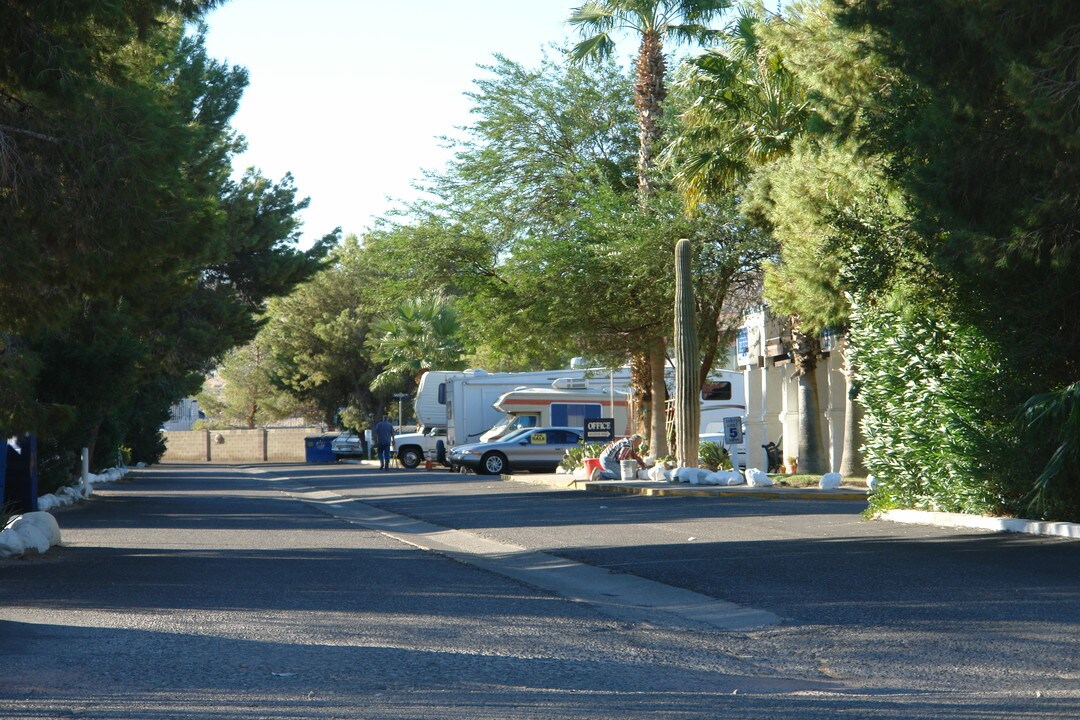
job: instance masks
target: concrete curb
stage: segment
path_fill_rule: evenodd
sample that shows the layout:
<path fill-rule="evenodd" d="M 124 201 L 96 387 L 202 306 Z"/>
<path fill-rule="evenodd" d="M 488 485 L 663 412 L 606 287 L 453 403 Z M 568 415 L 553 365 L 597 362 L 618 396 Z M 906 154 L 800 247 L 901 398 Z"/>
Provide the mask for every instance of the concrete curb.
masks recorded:
<path fill-rule="evenodd" d="M 747 497 L 773 499 L 795 499 L 867 501 L 867 493 L 854 487 L 831 490 L 816 488 L 762 487 L 734 486 L 701 486 L 665 483 L 645 483 L 609 481 L 591 482 L 586 481 L 581 484 L 585 490 L 657 496 L 720 497 Z"/>
<path fill-rule="evenodd" d="M 791 499 L 867 501 L 867 490 L 852 486 L 846 486 L 833 490 L 814 488 L 727 486 L 712 486 L 675 483 L 640 481 L 590 481 L 576 478 L 568 474 L 542 475 L 538 474 L 502 475 L 501 480 L 547 485 L 560 488 L 654 496 L 719 497 L 725 496 L 776 499 Z"/>
<path fill-rule="evenodd" d="M 706 486 L 638 481 L 602 481 L 592 482 L 565 474 L 547 475 L 502 475 L 502 480 L 546 485 L 565 490 L 572 489 L 651 496 L 714 497 L 738 497 L 801 500 L 868 501 L 868 490 L 859 487 L 845 486 L 835 490 L 808 488 L 730 486 Z M 914 510 L 893 510 L 875 514 L 875 519 L 901 523 L 930 525 L 943 527 L 980 529 L 993 532 L 1014 533 L 1080 539 L 1080 523 L 1050 522 Z"/>
<path fill-rule="evenodd" d="M 890 510 L 875 515 L 879 519 L 910 524 L 920 524 L 959 528 L 969 528 L 1000 532 L 1062 537 L 1073 539 L 1080 539 L 1080 524 L 1063 522 L 1035 521 L 1023 519 L 991 517 L 954 513 L 914 510 Z"/>

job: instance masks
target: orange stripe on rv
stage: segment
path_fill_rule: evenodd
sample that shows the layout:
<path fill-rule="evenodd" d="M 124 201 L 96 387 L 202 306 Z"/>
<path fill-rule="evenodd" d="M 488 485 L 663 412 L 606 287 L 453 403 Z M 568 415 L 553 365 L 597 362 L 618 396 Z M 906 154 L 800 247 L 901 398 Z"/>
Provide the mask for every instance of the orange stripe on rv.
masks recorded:
<path fill-rule="evenodd" d="M 515 399 L 499 404 L 526 405 L 542 405 L 561 404 L 584 405 L 601 405 L 605 407 L 610 405 L 621 406 L 627 406 L 629 402 L 617 400 L 613 403 L 607 400 L 600 401 L 582 400 L 571 400 L 531 399 Z"/>

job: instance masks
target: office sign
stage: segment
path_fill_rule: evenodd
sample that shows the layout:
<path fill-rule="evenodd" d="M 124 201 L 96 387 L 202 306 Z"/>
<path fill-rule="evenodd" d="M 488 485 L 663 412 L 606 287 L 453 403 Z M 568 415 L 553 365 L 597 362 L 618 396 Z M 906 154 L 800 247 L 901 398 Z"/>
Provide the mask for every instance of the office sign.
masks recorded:
<path fill-rule="evenodd" d="M 584 442 L 587 444 L 608 443 L 614 439 L 614 418 L 592 418 L 585 421 L 583 430 Z"/>

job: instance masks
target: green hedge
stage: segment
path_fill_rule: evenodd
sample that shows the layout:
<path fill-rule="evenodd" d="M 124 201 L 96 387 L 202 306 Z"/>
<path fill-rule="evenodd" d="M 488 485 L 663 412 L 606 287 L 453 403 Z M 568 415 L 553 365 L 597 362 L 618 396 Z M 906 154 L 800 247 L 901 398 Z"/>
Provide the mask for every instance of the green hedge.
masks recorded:
<path fill-rule="evenodd" d="M 1010 486 L 1015 470 L 1016 441 L 1009 429 L 1008 399 L 1002 389 L 1008 385 L 992 344 L 973 329 L 952 323 L 929 310 L 914 316 L 879 309 L 856 309 L 852 317 L 853 359 L 860 385 L 860 400 L 864 407 L 865 457 L 868 470 L 880 483 L 871 500 L 871 510 L 906 508 L 973 513 L 1008 513 L 1018 506 L 1017 490 Z"/>

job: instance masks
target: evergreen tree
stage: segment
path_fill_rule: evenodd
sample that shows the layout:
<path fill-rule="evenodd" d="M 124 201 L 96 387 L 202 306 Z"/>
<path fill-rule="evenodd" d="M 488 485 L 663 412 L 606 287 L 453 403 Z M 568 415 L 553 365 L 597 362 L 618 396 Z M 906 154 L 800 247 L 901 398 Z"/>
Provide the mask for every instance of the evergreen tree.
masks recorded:
<path fill-rule="evenodd" d="M 231 182 L 231 159 L 244 145 L 229 125 L 247 81 L 246 72 L 208 58 L 201 29 L 185 24 L 213 2 L 128 2 L 70 6 L 15 2 L 0 8 L 4 28 L 13 30 L 0 54 L 0 247 L 6 265 L 0 281 L 0 332 L 5 338 L 1 396 L 13 398 L 0 422 L 18 430 L 34 430 L 64 458 L 58 474 L 70 471 L 76 448 L 89 445 L 103 463 L 123 444 L 131 450 L 132 459 L 153 461 L 163 449 L 157 432 L 172 402 L 197 389 L 200 376 L 232 346 L 250 341 L 259 326 L 255 317 L 270 296 L 282 293 L 317 270 L 331 237 L 305 253 L 295 250 L 297 200 L 289 178 L 275 185 L 253 173 Z"/>

